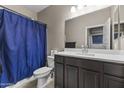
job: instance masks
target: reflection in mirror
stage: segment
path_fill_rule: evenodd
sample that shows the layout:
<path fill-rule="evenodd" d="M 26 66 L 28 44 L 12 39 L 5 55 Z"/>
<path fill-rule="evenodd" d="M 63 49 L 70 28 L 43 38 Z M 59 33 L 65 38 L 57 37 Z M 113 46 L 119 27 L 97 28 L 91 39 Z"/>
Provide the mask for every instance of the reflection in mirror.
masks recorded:
<path fill-rule="evenodd" d="M 89 28 L 91 27 L 87 28 L 87 44 L 89 48 L 104 48 L 103 39 L 103 26 L 95 26 L 97 27 L 93 27 Z"/>
<path fill-rule="evenodd" d="M 119 8 L 118 11 L 119 15 L 118 13 L 118 18 L 119 22 L 118 20 L 119 23 L 118 24 L 119 26 L 118 31 L 119 29 L 118 33 L 120 33 L 119 42 L 120 42 L 119 46 L 120 45 L 119 49 L 122 50 L 124 50 L 124 14 L 123 9 L 124 11 L 124 5 L 121 5 L 117 8 Z M 119 36 L 119 35 L 118 34 L 118 36 Z"/>
<path fill-rule="evenodd" d="M 115 6 L 113 12 L 114 10 L 114 20 L 113 18 L 114 26 L 114 32 L 113 36 L 114 34 L 113 39 L 114 39 L 113 42 L 113 49 L 116 50 L 114 49 L 118 50 L 120 46 L 119 43 L 119 37 L 118 24 L 119 19 L 118 21 L 118 19 L 119 15 L 118 17 L 119 11 L 118 10 L 118 6 Z"/>
<path fill-rule="evenodd" d="M 124 50 L 124 15 L 123 11 L 124 9 L 124 5 L 119 5 L 121 6 L 116 6 L 116 8 L 114 14 L 114 38 L 113 45 L 113 49 L 120 50 Z"/>
<path fill-rule="evenodd" d="M 111 6 L 108 7 L 100 10 L 99 10 L 83 15 L 80 16 L 66 21 L 65 24 L 65 38 L 66 36 L 65 42 L 66 48 L 70 48 L 73 47 L 77 48 L 81 48 L 82 44 L 84 46 L 88 46 L 88 48 L 95 49 L 110 49 L 111 44 L 110 43 L 110 33 L 111 29 L 110 25 L 111 21 Z"/>

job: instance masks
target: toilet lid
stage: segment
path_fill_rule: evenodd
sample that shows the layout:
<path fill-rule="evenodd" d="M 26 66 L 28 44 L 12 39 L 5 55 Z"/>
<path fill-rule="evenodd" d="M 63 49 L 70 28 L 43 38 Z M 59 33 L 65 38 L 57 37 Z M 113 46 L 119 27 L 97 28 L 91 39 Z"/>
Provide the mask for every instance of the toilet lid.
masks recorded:
<path fill-rule="evenodd" d="M 42 74 L 47 72 L 51 70 L 51 68 L 47 67 L 43 67 L 41 68 L 40 68 L 34 71 L 35 76 L 37 74 Z"/>

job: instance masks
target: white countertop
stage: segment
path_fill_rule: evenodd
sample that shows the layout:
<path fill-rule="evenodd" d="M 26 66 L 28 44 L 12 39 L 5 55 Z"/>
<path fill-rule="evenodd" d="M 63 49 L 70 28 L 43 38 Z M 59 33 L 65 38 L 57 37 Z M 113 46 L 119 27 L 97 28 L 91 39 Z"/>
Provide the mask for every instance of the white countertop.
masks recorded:
<path fill-rule="evenodd" d="M 54 56 L 47 56 L 47 58 L 54 59 Z"/>
<path fill-rule="evenodd" d="M 97 60 L 106 62 L 117 63 L 124 64 L 124 55 L 108 54 L 98 53 L 91 53 L 83 54 L 80 52 L 72 52 L 62 51 L 64 52 L 59 52 L 54 55 L 58 55 L 71 57 L 80 58 L 86 59 Z"/>

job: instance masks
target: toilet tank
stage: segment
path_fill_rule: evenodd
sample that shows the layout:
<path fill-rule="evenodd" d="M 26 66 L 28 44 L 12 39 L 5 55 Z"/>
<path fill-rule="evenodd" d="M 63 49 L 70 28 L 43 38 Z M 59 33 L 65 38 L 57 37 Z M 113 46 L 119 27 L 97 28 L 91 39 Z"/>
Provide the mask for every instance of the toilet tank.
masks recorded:
<path fill-rule="evenodd" d="M 48 67 L 54 68 L 54 56 L 47 56 L 47 59 Z"/>

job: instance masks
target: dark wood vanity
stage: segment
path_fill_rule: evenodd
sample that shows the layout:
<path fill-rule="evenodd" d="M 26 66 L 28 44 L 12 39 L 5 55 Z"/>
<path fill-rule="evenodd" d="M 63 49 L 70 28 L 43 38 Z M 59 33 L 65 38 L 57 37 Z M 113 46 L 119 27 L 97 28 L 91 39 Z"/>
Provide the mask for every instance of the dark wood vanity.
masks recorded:
<path fill-rule="evenodd" d="M 95 60 L 80 58 L 65 56 L 59 55 L 55 55 L 55 87 L 58 88 L 120 88 L 124 87 L 124 64 L 122 64 L 114 62 L 106 62 Z"/>

